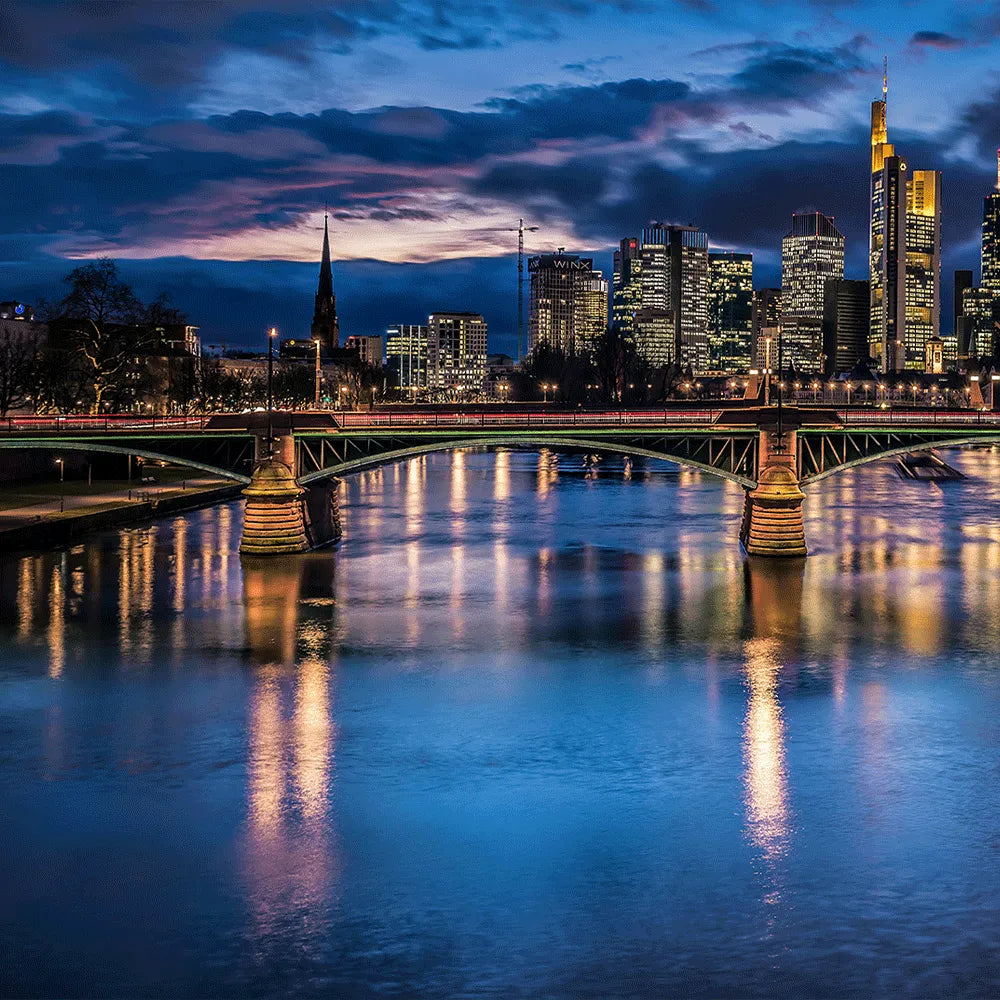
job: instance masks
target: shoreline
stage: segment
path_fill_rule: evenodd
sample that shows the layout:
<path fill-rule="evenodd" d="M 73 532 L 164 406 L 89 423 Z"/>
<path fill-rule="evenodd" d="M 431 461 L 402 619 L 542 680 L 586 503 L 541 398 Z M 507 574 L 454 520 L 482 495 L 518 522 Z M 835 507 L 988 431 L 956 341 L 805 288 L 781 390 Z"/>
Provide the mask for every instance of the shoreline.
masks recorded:
<path fill-rule="evenodd" d="M 238 498 L 245 486 L 239 483 L 230 483 L 141 501 L 125 501 L 120 504 L 95 511 L 40 516 L 39 520 L 0 529 L 0 554 L 29 550 L 47 550 L 71 544 L 91 534 L 112 528 L 135 525 Z"/>

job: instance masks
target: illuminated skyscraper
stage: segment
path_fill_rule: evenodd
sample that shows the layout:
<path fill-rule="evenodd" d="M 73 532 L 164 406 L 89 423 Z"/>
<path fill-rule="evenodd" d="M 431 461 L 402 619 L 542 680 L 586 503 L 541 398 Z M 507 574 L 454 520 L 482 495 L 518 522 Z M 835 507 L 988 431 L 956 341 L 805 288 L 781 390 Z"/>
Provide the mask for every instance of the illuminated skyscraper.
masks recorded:
<path fill-rule="evenodd" d="M 906 247 L 904 343 L 906 368 L 924 371 L 926 364 L 926 342 L 940 334 L 941 284 L 941 171 L 914 169 L 906 183 Z"/>
<path fill-rule="evenodd" d="M 637 238 L 631 237 L 621 240 L 619 249 L 614 252 L 612 323 L 617 331 L 627 336 L 635 336 L 635 314 L 642 306 L 642 288 L 641 277 L 642 265 L 640 244 Z"/>
<path fill-rule="evenodd" d="M 903 369 L 906 304 L 905 300 L 906 240 L 905 231 L 906 213 L 906 164 L 896 153 L 887 136 L 887 77 L 884 72 L 882 99 L 871 103 L 871 187 L 870 276 L 871 313 L 869 351 L 876 364 L 885 371 L 897 371 Z"/>
<path fill-rule="evenodd" d="M 753 365 L 759 369 L 764 369 L 766 357 L 765 345 L 769 337 L 773 342 L 777 337 L 782 315 L 782 291 L 777 288 L 761 288 L 753 291 L 752 306 L 751 338 Z"/>
<path fill-rule="evenodd" d="M 963 330 L 969 356 L 987 358 L 993 356 L 998 346 L 998 333 L 1000 333 L 1000 301 L 990 289 L 979 287 L 965 288 L 962 294 L 962 304 L 964 324 Z"/>
<path fill-rule="evenodd" d="M 986 196 L 984 200 L 982 231 L 981 271 L 981 285 L 1000 300 L 1000 150 L 998 150 L 998 170 L 997 189 Z"/>
<path fill-rule="evenodd" d="M 546 343 L 569 354 L 590 350 L 597 337 L 605 331 L 607 325 L 608 287 L 602 273 L 593 269 L 593 259 L 561 253 L 533 256 L 528 263 L 530 280 L 529 317 L 529 349 L 533 350 L 539 343 Z"/>
<path fill-rule="evenodd" d="M 849 371 L 867 356 L 868 351 L 870 312 L 870 290 L 868 281 L 850 280 L 842 278 L 830 278 L 825 282 L 823 320 L 823 333 L 825 364 L 824 374 Z"/>
<path fill-rule="evenodd" d="M 816 372 L 824 370 L 823 345 L 823 320 L 825 287 L 827 279 L 844 277 L 844 236 L 836 229 L 833 219 L 817 212 L 808 214 L 792 214 L 792 231 L 782 240 L 782 343 L 784 363 L 805 371 Z"/>
<path fill-rule="evenodd" d="M 708 331 L 708 235 L 691 226 L 653 225 L 643 229 L 641 252 L 641 307 L 635 312 L 635 340 L 638 351 L 650 363 L 658 366 L 676 362 L 691 366 L 696 373 L 709 371 Z"/>
<path fill-rule="evenodd" d="M 709 252 L 708 310 L 709 314 L 709 366 L 727 373 L 745 370 L 750 366 L 751 354 L 752 304 L 753 290 L 753 258 L 751 253 Z"/>

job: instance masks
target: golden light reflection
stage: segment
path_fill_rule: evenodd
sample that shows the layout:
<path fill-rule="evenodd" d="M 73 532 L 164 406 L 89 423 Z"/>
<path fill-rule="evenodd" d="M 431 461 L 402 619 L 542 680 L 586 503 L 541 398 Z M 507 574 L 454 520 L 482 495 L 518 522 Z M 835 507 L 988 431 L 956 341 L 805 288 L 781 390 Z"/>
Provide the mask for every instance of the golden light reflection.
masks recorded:
<path fill-rule="evenodd" d="M 451 461 L 449 482 L 450 486 L 449 498 L 451 512 L 455 515 L 462 515 L 466 512 L 467 504 L 466 459 L 466 453 L 460 449 L 451 453 Z M 458 518 L 451 521 L 452 531 L 460 534 L 464 533 L 464 518 Z"/>
<path fill-rule="evenodd" d="M 61 565 L 55 565 L 51 572 L 48 608 L 49 613 L 47 633 L 47 642 L 49 654 L 49 676 L 56 679 L 62 675 L 65 664 L 65 599 L 63 573 Z"/>
<path fill-rule="evenodd" d="M 549 494 L 558 479 L 558 465 L 559 459 L 557 454 L 544 448 L 538 452 L 536 477 L 536 489 L 538 497 L 544 497 Z"/>
<path fill-rule="evenodd" d="M 781 671 L 780 644 L 777 640 L 754 638 L 745 644 L 745 667 L 750 696 L 744 726 L 746 819 L 750 840 L 762 853 L 765 860 L 772 862 L 784 854 L 788 848 L 789 814 L 782 711 L 778 698 L 778 683 Z"/>
<path fill-rule="evenodd" d="M 33 628 L 36 593 L 34 573 L 36 560 L 30 557 L 24 557 L 19 562 L 17 595 L 18 639 L 24 640 L 30 637 Z"/>
<path fill-rule="evenodd" d="M 501 449 L 494 453 L 494 489 L 493 493 L 495 501 L 504 501 L 509 499 L 511 495 L 511 475 L 510 464 L 511 454 L 509 450 Z"/>
<path fill-rule="evenodd" d="M 248 750 L 248 803 L 245 866 L 248 897 L 256 935 L 262 946 L 270 942 L 278 926 L 294 926 L 300 936 L 296 946 L 305 951 L 322 948 L 325 940 L 322 917 L 334 897 L 339 864 L 329 812 L 336 739 L 332 711 L 330 646 L 335 602 L 325 597 L 315 600 L 302 598 L 307 556 L 255 561 L 243 559 L 246 641 L 255 663 Z M 312 616 L 300 621 L 300 614 Z"/>

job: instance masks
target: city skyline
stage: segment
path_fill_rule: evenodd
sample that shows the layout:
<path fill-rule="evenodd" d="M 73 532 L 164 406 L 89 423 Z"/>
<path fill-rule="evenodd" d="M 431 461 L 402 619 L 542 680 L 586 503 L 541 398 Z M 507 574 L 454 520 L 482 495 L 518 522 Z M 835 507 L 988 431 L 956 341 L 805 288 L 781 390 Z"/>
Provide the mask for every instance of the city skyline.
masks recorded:
<path fill-rule="evenodd" d="M 526 242 L 532 254 L 561 247 L 591 257 L 607 279 L 617 241 L 655 219 L 694 224 L 709 234 L 712 248 L 753 252 L 758 287 L 780 282 L 780 243 L 791 212 L 818 211 L 834 217 L 847 242 L 846 276 L 863 278 L 867 269 L 867 113 L 881 86 L 882 53 L 889 55 L 893 139 L 916 164 L 944 171 L 943 300 L 949 301 L 952 269 L 977 266 L 982 199 L 993 187 L 1000 118 L 994 105 L 997 18 L 985 9 L 965 16 L 942 4 L 909 9 L 816 5 L 796 14 L 785 4 L 751 7 L 742 15 L 697 5 L 641 6 L 628 15 L 613 4 L 583 4 L 573 16 L 543 3 L 530 38 L 513 15 L 488 26 L 479 7 L 431 8 L 334 5 L 340 21 L 235 3 L 182 21 L 163 6 L 103 16 L 101 30 L 121 36 L 113 54 L 84 14 L 69 9 L 54 32 L 36 20 L 43 5 L 14 4 L 0 127 L 7 153 L 0 177 L 9 204 L 3 242 L 6 295 L 30 299 L 47 294 L 82 255 L 110 254 L 144 294 L 166 288 L 203 329 L 206 341 L 244 343 L 272 323 L 294 336 L 308 332 L 325 203 L 329 202 L 335 285 L 343 335 L 376 333 L 442 309 L 481 310 L 490 324 L 492 346 L 513 353 L 516 321 L 513 266 L 517 217 L 540 227 Z M 45 52 L 25 39 L 46 35 Z"/>

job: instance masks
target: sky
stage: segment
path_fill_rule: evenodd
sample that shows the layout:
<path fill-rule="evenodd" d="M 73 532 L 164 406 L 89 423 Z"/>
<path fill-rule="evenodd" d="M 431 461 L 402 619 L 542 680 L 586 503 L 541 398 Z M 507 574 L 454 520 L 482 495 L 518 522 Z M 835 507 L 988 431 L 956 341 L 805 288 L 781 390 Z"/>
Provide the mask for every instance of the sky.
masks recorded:
<path fill-rule="evenodd" d="M 818 210 L 833 216 L 847 240 L 847 277 L 866 278 L 870 101 L 880 95 L 883 54 L 889 61 L 889 137 L 914 168 L 943 170 L 943 331 L 951 330 L 951 271 L 962 266 L 978 271 L 982 198 L 996 182 L 996 150 L 1000 142 L 1000 3 L 818 0 L 432 0 L 135 0 L 87 2 L 4 0 L 0 25 L 0 300 L 59 299 L 65 274 L 86 259 L 110 255 L 142 297 L 165 291 L 202 331 L 203 343 L 263 347 L 270 324 L 289 337 L 309 333 L 325 212 L 328 208 L 341 335 L 381 333 L 390 322 L 421 322 L 434 310 L 482 311 L 489 324 L 491 350 L 515 350 L 517 221 L 538 228 L 525 236 L 529 252 L 565 250 L 591 256 L 610 279 L 612 247 L 653 220 L 697 224 L 715 247 L 754 252 L 755 286 L 780 285 L 780 244 L 793 212 Z"/>

